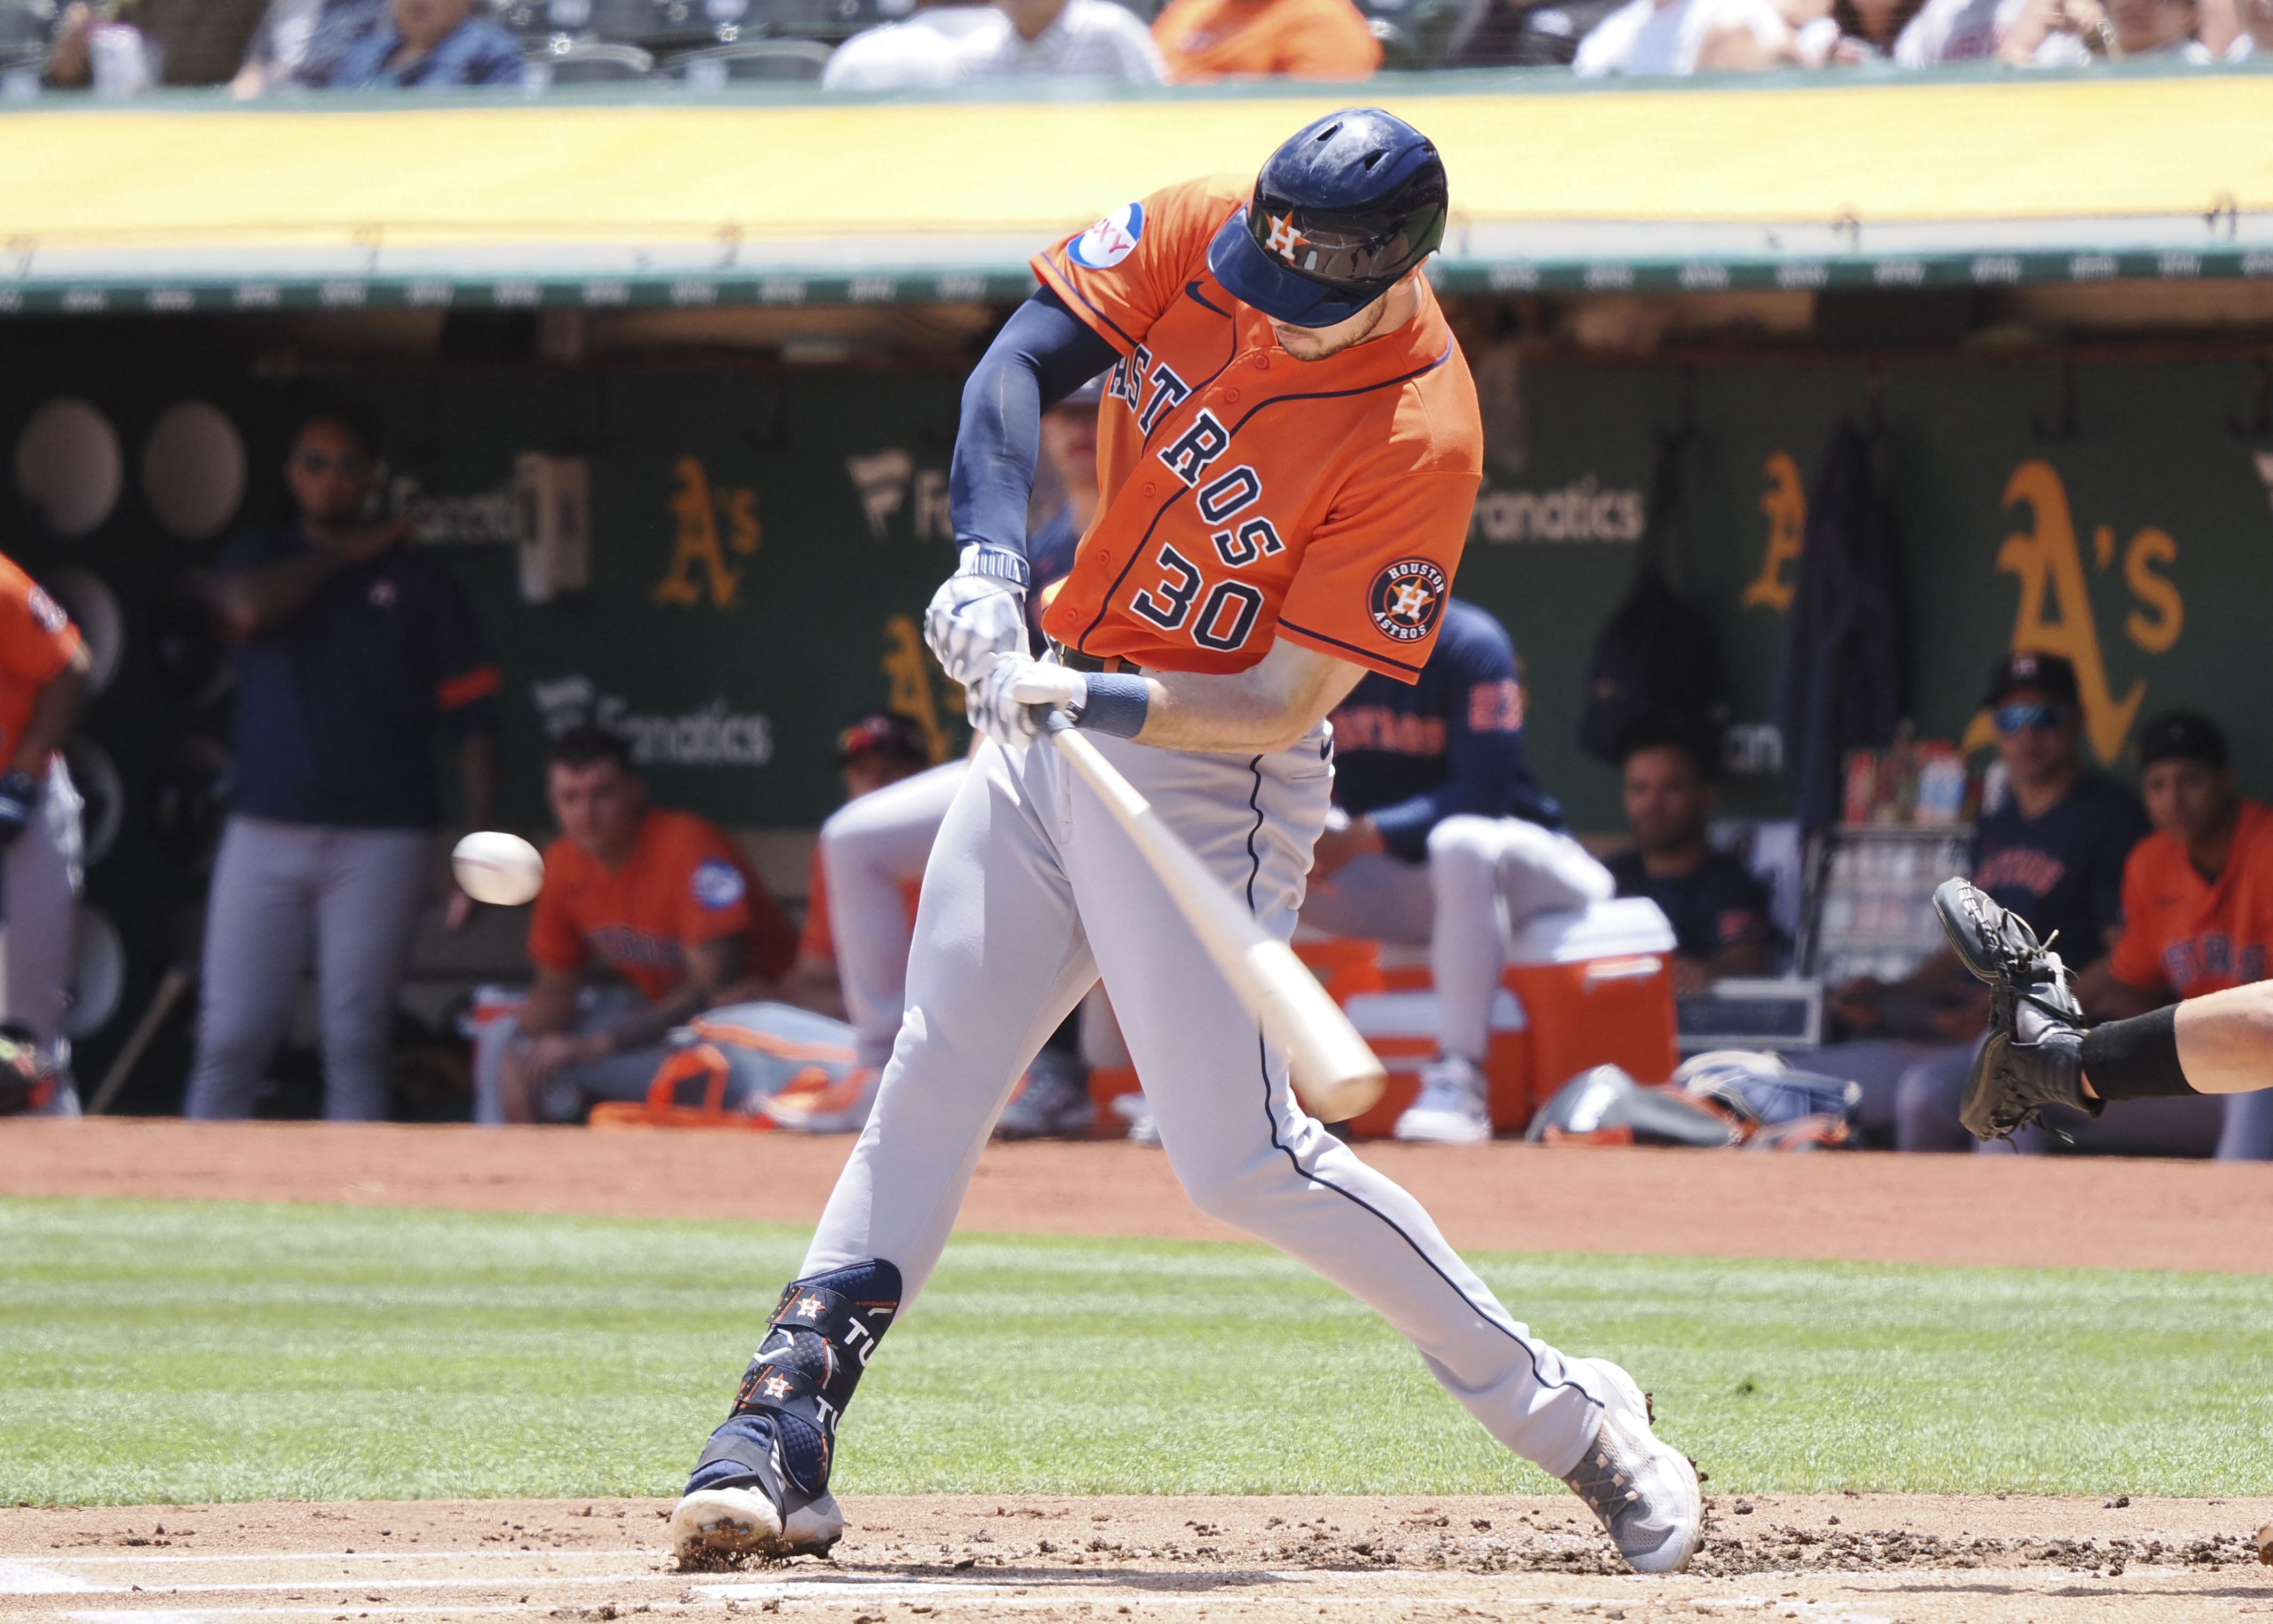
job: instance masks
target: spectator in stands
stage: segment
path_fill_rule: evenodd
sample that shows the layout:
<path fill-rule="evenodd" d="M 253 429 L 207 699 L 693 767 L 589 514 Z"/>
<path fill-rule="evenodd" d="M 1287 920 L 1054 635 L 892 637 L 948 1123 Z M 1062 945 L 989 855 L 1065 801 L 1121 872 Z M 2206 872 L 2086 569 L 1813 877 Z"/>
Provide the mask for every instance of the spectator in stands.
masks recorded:
<path fill-rule="evenodd" d="M 346 48 L 328 82 L 332 88 L 409 86 L 431 87 L 514 85 L 520 81 L 523 60 L 520 46 L 512 34 L 485 16 L 474 15 L 474 0 L 391 0 L 386 22 Z"/>
<path fill-rule="evenodd" d="M 92 661 L 78 631 L 57 602 L 11 560 L 0 556 L 0 896 L 5 903 L 4 963 L 0 963 L 0 1020 L 27 1036 L 59 1069 L 79 872 L 80 803 L 59 752 L 86 693 Z M 46 1114 L 78 1115 L 77 1097 L 65 1082 L 41 1108 Z"/>
<path fill-rule="evenodd" d="M 1033 75 L 1087 76 L 1157 85 L 1165 76 L 1160 54 L 1145 26 L 1130 11 L 1111 0 L 996 0 L 1001 25 L 975 32 L 961 49 L 964 76 L 975 79 Z"/>
<path fill-rule="evenodd" d="M 1795 36 L 1795 48 L 1801 61 L 1811 66 L 1857 65 L 1890 60 L 1902 33 L 1919 11 L 1921 0 L 1834 0 L 1824 13 L 1800 26 Z"/>
<path fill-rule="evenodd" d="M 1452 68 L 1570 66 L 1580 41 L 1624 0 L 1468 0 L 1448 40 L 1444 65 Z"/>
<path fill-rule="evenodd" d="M 2111 0 L 2104 7 L 2098 0 L 2029 0 L 2009 31 L 2000 54 L 2016 65 L 2074 67 L 2099 59 L 2164 60 L 2205 65 L 2214 58 L 2196 37 L 2200 20 L 2198 0 Z"/>
<path fill-rule="evenodd" d="M 1347 0 L 1172 0 L 1153 20 L 1152 31 L 1173 82 L 1189 83 L 1224 78 L 1284 76 L 1330 80 L 1348 80 L 1369 77 L 1380 65 L 1384 53 L 1362 14 Z"/>
<path fill-rule="evenodd" d="M 2080 761 L 2081 702 L 2074 668 L 2059 655 L 2024 651 L 2011 655 L 1994 669 L 1986 699 L 2009 784 L 2004 799 L 1984 812 L 1975 828 L 1969 877 L 1974 884 L 2058 941 L 2069 968 L 2081 971 L 2104 955 L 2121 932 L 2123 872 L 2132 849 L 2149 828 L 2139 799 L 2127 787 Z M 1956 1119 L 1954 1102 L 1987 1017 L 1986 992 L 1944 947 L 1896 984 L 1862 977 L 1832 992 L 1827 1003 L 1856 1039 L 1818 1050 L 1811 1067 L 1864 1085 L 1863 1125 L 1869 1131 L 1892 1130 L 1902 1149 L 1954 1150 L 1972 1143 Z"/>
<path fill-rule="evenodd" d="M 961 82 L 964 76 L 963 50 L 975 41 L 1003 30 L 1005 19 L 991 5 L 973 4 L 921 4 L 911 17 L 858 33 L 830 54 L 820 83 L 828 90 L 864 91 L 941 87 Z"/>
<path fill-rule="evenodd" d="M 334 408 L 311 415 L 296 431 L 285 472 L 298 518 L 238 533 L 221 552 L 217 604 L 236 674 L 232 810 L 215 863 L 208 902 L 197 1055 L 184 1112 L 194 1119 L 251 1116 L 268 1061 L 282 1036 L 312 948 L 317 971 L 327 1118 L 382 1119 L 390 1109 L 389 1062 L 396 990 L 431 875 L 441 807 L 432 765 L 438 730 L 454 740 L 468 822 L 488 823 L 494 773 L 494 695 L 501 681 L 467 597 L 446 565 L 410 544 L 406 522 L 364 517 L 375 475 L 372 434 L 354 414 Z M 461 924 L 472 904 L 454 891 L 448 922 Z"/>
<path fill-rule="evenodd" d="M 899 1027 L 906 960 L 915 906 L 933 837 L 962 775 L 962 761 L 949 764 L 919 819 L 870 816 L 881 803 L 866 801 L 877 792 L 926 774 L 932 765 L 926 739 L 915 721 L 896 712 L 875 711 L 859 718 L 839 735 L 836 757 L 847 802 L 823 824 L 811 859 L 805 922 L 794 962 L 777 992 L 780 999 L 841 1019 L 855 1019 L 863 1064 L 881 1068 Z M 829 879 L 832 867 L 844 872 L 849 894 L 839 900 Z M 837 941 L 836 915 L 842 912 L 846 928 L 844 945 Z M 889 799 L 895 808 L 910 805 L 904 794 Z M 849 1014 L 858 987 L 859 1016 Z"/>
<path fill-rule="evenodd" d="M 233 94 L 244 99 L 289 88 L 312 88 L 330 86 L 349 49 L 387 26 L 389 0 L 273 0 L 246 49 L 244 59 L 230 86 Z"/>
<path fill-rule="evenodd" d="M 1579 75 L 1684 76 L 1698 71 L 1759 69 L 1797 59 L 1793 33 L 1771 0 L 1630 0 L 1602 20 L 1579 43 L 1572 66 Z"/>
<path fill-rule="evenodd" d="M 1510 636 L 1492 615 L 1455 598 L 1448 602 L 1435 649 L 1414 685 L 1369 672 L 1333 713 L 1336 816 L 1317 841 L 1301 923 L 1318 931 L 1429 947 L 1438 1010 L 1438 1056 L 1423 1072 L 1421 1096 L 1394 1127 L 1399 1139 L 1472 1143 L 1491 1134 L 1484 1074 L 1491 1000 L 1506 956 L 1508 935 L 1539 913 L 1580 909 L 1613 894 L 1613 879 L 1564 828 L 1561 805 L 1534 778 L 1523 741 L 1524 703 Z"/>
<path fill-rule="evenodd" d="M 2250 60 L 2261 54 L 2273 55 L 2273 0 L 2234 0 L 2235 21 L 2240 29 L 2222 54 L 2224 60 L 2230 62 Z"/>
<path fill-rule="evenodd" d="M 2124 930 L 2112 952 L 2081 975 L 2078 994 L 2087 1014 L 2097 1021 L 2136 1016 L 2172 1002 L 2265 979 L 2273 937 L 2273 814 L 2263 803 L 2239 795 L 2223 731 L 2206 716 L 2174 711 L 2147 722 L 2139 734 L 2142 785 L 2153 831 L 2132 850 L 2124 875 Z M 2217 1154 L 2220 1159 L 2273 1160 L 2273 1091 L 2226 1095 Z M 2111 1111 L 2154 1110 L 2165 1101 L 2119 1102 Z"/>
<path fill-rule="evenodd" d="M 1673 925 L 1677 942 L 1673 978 L 1676 992 L 1692 992 L 1716 977 L 1766 974 L 1777 943 L 1767 887 L 1736 858 L 1708 845 L 1706 833 L 1718 797 L 1711 752 L 1677 725 L 1638 728 L 1626 742 L 1623 770 L 1624 812 L 1636 845 L 1609 864 L 1619 896 L 1645 896 L 1656 902 Z"/>
<path fill-rule="evenodd" d="M 2031 0 L 1927 0 L 1897 37 L 1894 55 L 1896 65 L 1912 70 L 1949 63 L 1988 60 L 2000 56 L 2014 25 L 2031 4 Z M 2043 38 L 2040 26 L 2029 34 L 2029 49 Z"/>
<path fill-rule="evenodd" d="M 561 833 L 546 850 L 544 884 L 534 907 L 528 940 L 536 980 L 521 1012 L 485 1033 L 476 1067 L 476 1117 L 481 1121 L 580 1123 L 596 1100 L 642 1100 L 664 1056 L 667 1032 L 709 1007 L 768 996 L 796 954 L 795 934 L 727 834 L 694 813 L 649 806 L 623 739 L 586 722 L 556 737 L 547 755 L 547 799 Z M 587 994 L 587 971 L 596 962 L 627 984 Z"/>

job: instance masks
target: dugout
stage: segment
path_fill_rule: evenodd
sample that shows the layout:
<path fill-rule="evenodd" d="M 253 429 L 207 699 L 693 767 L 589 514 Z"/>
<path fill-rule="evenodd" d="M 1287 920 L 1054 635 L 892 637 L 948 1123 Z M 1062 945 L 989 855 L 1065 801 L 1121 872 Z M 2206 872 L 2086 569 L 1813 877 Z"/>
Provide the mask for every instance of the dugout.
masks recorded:
<path fill-rule="evenodd" d="M 767 89 L 326 98 L 244 107 L 190 92 L 111 105 L 51 97 L 0 109 L 0 446 L 8 452 L 0 551 L 101 581 L 120 606 L 123 659 L 82 730 L 116 769 L 119 833 L 90 874 L 89 899 L 118 925 L 129 972 L 119 1014 L 81 1043 L 81 1077 L 94 1077 L 189 935 L 201 882 L 180 792 L 227 731 L 227 698 L 183 603 L 227 521 L 272 505 L 281 431 L 311 398 L 356 400 L 387 425 L 388 494 L 465 575 L 504 659 L 507 819 L 539 822 L 534 766 L 549 718 L 591 707 L 637 740 L 656 794 L 747 832 L 769 878 L 794 900 L 810 830 L 836 801 L 829 741 L 850 710 L 888 702 L 932 719 L 941 751 L 961 745 L 960 703 L 921 650 L 914 619 L 950 560 L 945 483 L 961 372 L 1028 281 L 1024 257 L 1046 240 L 1177 176 L 1252 164 L 1306 116 L 1362 98 L 1409 116 L 1444 147 L 1459 211 L 1437 274 L 1485 393 L 1490 467 L 1459 587 L 1506 619 L 1526 658 L 1534 756 L 1582 830 L 1617 827 L 1614 776 L 1575 749 L 1579 688 L 1592 634 L 1626 585 L 1659 432 L 1686 424 L 1691 534 L 1680 584 L 1717 619 L 1732 668 L 1737 811 L 1778 810 L 1768 700 L 1809 486 L 1834 419 L 1866 421 L 1905 547 L 1919 728 L 1962 737 L 1990 659 L 2019 642 L 2069 652 L 2083 677 L 2091 750 L 2119 767 L 2138 720 L 2184 702 L 2226 722 L 2246 788 L 2273 792 L 2261 620 L 2273 586 L 2273 161 L 2263 146 L 2273 80 L 2262 71 L 2124 69 L 2074 75 L 1779 76 L 1610 87 L 1524 73 L 1384 76 L 1359 89 L 1294 86 L 905 100 Z M 590 585 L 540 603 L 523 599 L 514 543 L 524 484 L 580 467 L 592 497 Z M 503 919 L 476 942 L 421 948 L 437 986 L 509 965 L 514 932 Z M 122 1104 L 167 1109 L 181 1069 L 161 1051 Z"/>

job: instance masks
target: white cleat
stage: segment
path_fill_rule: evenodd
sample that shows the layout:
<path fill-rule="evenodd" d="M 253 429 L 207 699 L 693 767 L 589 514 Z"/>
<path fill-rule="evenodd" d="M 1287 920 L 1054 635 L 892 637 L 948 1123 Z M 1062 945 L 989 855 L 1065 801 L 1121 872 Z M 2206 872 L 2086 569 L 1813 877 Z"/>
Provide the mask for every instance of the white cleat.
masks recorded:
<path fill-rule="evenodd" d="M 669 1522 L 673 1551 L 683 1566 L 700 1566 L 709 1560 L 751 1556 L 784 1557 L 804 1553 L 824 1554 L 842 1538 L 844 1522 L 834 1497 L 826 1493 L 800 1506 L 785 1518 L 761 1487 L 754 1486 L 706 1489 L 688 1493 L 680 1500 Z"/>
<path fill-rule="evenodd" d="M 1588 1388 L 1606 1399 L 1602 1420 L 1579 1465 L 1564 1479 L 1598 1516 L 1622 1556 L 1636 1572 L 1648 1574 L 1671 1573 L 1684 1568 L 1701 1543 L 1703 1530 L 1701 1492 L 1694 1467 L 1684 1454 L 1654 1436 L 1646 1398 L 1627 1373 L 1608 1359 L 1585 1358 L 1568 1361 L 1574 1367 L 1583 1367 L 1594 1378 Z"/>
<path fill-rule="evenodd" d="M 1483 1142 L 1492 1137 L 1485 1078 L 1472 1061 L 1453 1055 L 1433 1061 L 1422 1071 L 1421 1090 L 1414 1104 L 1399 1116 L 1392 1134 L 1399 1141 L 1462 1145 Z"/>

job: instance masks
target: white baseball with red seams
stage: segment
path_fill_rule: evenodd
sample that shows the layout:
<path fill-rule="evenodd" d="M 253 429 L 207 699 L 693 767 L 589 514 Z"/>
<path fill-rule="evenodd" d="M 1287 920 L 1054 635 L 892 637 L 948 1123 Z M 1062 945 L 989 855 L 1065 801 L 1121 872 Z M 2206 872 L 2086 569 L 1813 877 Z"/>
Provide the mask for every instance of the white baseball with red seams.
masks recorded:
<path fill-rule="evenodd" d="M 474 831 L 459 841 L 452 852 L 452 874 L 460 888 L 477 902 L 499 906 L 519 906 L 532 901 L 542 888 L 544 874 L 543 857 L 530 842 L 516 835 L 499 831 Z"/>

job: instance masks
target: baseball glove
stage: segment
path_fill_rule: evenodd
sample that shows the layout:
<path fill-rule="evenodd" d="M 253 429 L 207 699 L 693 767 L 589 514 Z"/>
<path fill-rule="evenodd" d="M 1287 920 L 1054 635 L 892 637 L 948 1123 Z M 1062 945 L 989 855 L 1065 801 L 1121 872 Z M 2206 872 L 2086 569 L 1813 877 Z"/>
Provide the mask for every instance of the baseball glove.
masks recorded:
<path fill-rule="evenodd" d="M 15 1024 L 0 1025 L 0 1117 L 25 1114 L 40 1110 L 49 1104 L 55 1092 L 56 1078 L 52 1062 L 27 1029 Z"/>
<path fill-rule="evenodd" d="M 1945 935 L 1966 969 L 1992 990 L 1989 1035 L 1976 1059 L 1960 1105 L 1961 1120 L 1977 1139 L 2008 1137 L 2054 1104 L 2097 1116 L 2104 1103 L 2083 1094 L 2080 1047 L 2086 1022 L 2074 992 L 2074 977 L 2061 961 L 2023 920 L 1962 879 L 1950 879 L 1936 890 L 1932 903 Z"/>

